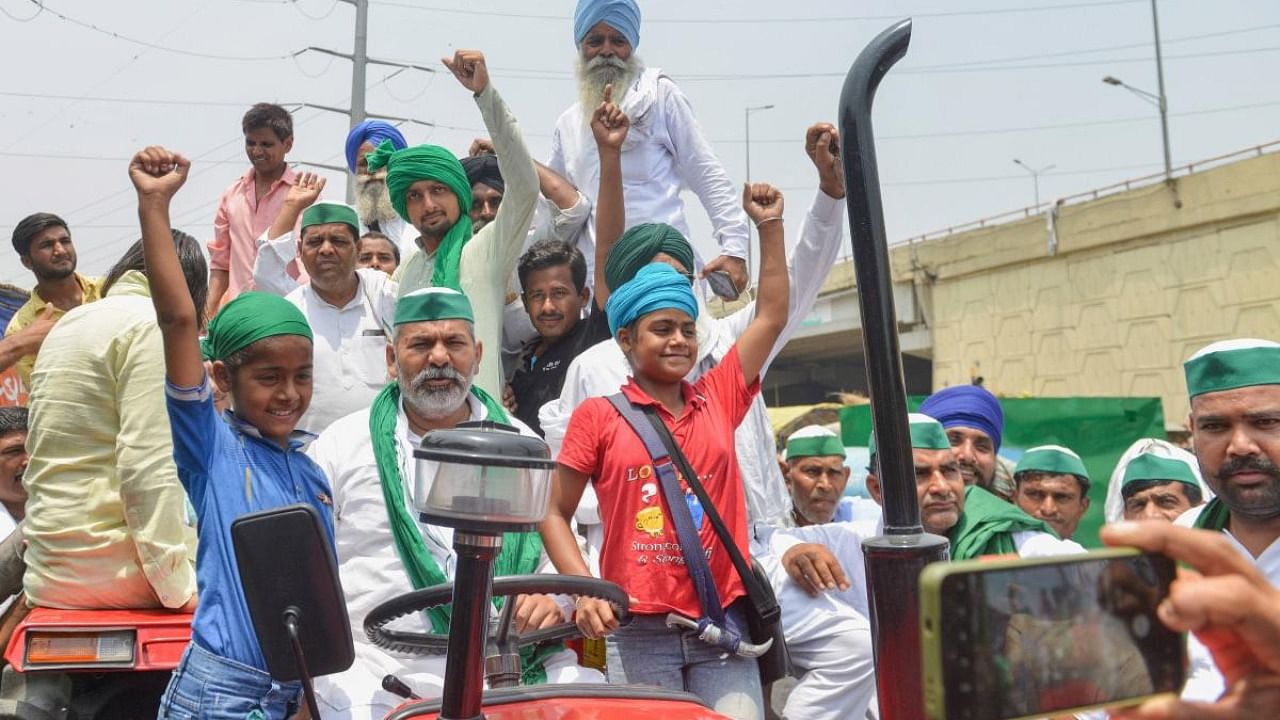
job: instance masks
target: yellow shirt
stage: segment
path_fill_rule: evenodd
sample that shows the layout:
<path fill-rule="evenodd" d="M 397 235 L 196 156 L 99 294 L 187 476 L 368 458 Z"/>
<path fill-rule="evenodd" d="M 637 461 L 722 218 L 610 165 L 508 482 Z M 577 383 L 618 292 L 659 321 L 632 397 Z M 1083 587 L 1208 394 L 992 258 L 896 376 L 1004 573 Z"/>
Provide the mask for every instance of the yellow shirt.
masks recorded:
<path fill-rule="evenodd" d="M 12 334 L 29 326 L 41 313 L 47 304 L 37 291 L 33 290 L 28 301 L 14 314 L 4 334 Z M 75 277 L 80 285 L 82 293 L 82 304 L 96 301 L 101 297 L 100 290 L 104 278 L 86 277 L 75 272 Z M 31 376 L 36 354 L 31 354 L 20 359 L 15 367 L 22 384 L 29 391 L 31 387 Z M 57 319 L 65 314 L 65 310 L 55 307 L 54 314 Z"/>
<path fill-rule="evenodd" d="M 103 300 L 71 310 L 49 333 L 33 372 L 27 445 L 31 458 L 23 480 L 28 492 L 24 533 L 28 544 L 24 585 L 31 604 L 62 608 L 108 608 L 181 607 L 195 592 L 196 535 L 188 520 L 186 495 L 177 477 L 165 399 L 163 346 L 145 276 L 135 270 L 124 274 Z"/>

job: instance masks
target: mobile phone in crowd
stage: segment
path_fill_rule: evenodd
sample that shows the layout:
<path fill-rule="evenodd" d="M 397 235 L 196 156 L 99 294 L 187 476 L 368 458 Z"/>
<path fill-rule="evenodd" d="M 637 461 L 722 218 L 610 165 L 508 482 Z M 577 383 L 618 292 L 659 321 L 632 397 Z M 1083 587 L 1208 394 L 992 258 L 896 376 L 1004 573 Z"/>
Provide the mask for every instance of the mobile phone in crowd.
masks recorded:
<path fill-rule="evenodd" d="M 921 632 L 926 716 L 938 720 L 1018 720 L 1135 703 L 1159 694 L 1178 694 L 1186 678 L 1186 637 L 1165 627 L 1155 614 L 1177 572 L 1170 558 L 1128 549 L 1107 549 L 1084 554 L 1025 560 L 973 561 L 931 564 L 920 574 Z"/>
<path fill-rule="evenodd" d="M 724 271 L 714 271 L 706 274 L 706 279 L 712 290 L 715 295 L 727 301 L 733 301 L 738 299 L 740 294 L 729 274 Z"/>

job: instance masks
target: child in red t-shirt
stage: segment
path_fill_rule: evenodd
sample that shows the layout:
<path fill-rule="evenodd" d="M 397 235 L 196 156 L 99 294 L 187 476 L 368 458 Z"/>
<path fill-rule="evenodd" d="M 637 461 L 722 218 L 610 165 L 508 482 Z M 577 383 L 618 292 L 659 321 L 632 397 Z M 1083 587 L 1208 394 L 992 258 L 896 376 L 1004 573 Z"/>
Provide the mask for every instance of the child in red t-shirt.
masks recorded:
<path fill-rule="evenodd" d="M 641 440 L 606 398 L 596 397 L 578 406 L 570 420 L 554 477 L 550 511 L 541 526 L 545 547 L 556 568 L 565 574 L 590 575 L 569 525 L 588 481 L 592 482 L 599 500 L 604 531 L 600 575 L 627 590 L 634 622 L 620 629 L 611 604 L 580 597 L 575 621 L 588 638 L 611 634 L 608 658 L 610 681 L 650 684 L 694 693 L 718 711 L 732 717 L 761 718 L 765 716 L 756 661 L 701 642 L 692 631 L 665 627 L 668 612 L 696 619 L 703 614 L 648 452 Z M 697 359 L 697 305 L 687 274 L 693 270 L 664 255 L 613 291 L 597 283 L 615 339 L 632 367 L 632 375 L 621 391 L 634 405 L 653 405 L 690 462 L 744 555 L 748 550 L 744 493 L 735 452 L 734 433 L 759 387 L 759 375 L 788 318 L 789 287 L 783 241 L 781 192 L 766 184 L 744 186 L 743 208 L 760 231 L 761 265 L 755 317 L 720 364 L 691 385 L 684 380 Z M 592 124 L 601 158 L 600 195 L 597 205 L 597 241 L 611 246 L 624 225 L 619 152 L 629 121 L 611 102 L 596 109 Z M 694 501 L 689 506 L 729 625 L 746 636 L 745 618 L 731 604 L 746 592 L 716 534 Z M 641 225 L 627 233 L 679 233 L 667 226 Z"/>

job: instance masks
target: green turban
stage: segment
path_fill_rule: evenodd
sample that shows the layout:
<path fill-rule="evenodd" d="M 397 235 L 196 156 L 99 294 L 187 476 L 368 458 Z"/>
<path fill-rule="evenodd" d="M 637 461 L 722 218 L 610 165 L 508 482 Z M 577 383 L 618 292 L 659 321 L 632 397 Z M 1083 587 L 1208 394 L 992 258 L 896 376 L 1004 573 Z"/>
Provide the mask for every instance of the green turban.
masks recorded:
<path fill-rule="evenodd" d="M 605 281 L 611 291 L 616 290 L 624 283 L 631 279 L 659 253 L 670 255 L 684 265 L 685 271 L 692 273 L 694 268 L 693 248 L 687 239 L 672 226 L 662 223 L 647 223 L 630 227 L 615 243 L 608 255 L 605 266 Z"/>
<path fill-rule="evenodd" d="M 297 307 L 280 296 L 268 293 L 251 291 L 242 293 L 222 308 L 208 324 L 208 333 L 202 344 L 202 354 L 205 360 L 222 360 L 258 341 L 269 337 L 285 335 L 298 335 L 313 340 L 312 331 L 305 317 Z"/>
<path fill-rule="evenodd" d="M 327 201 L 322 201 L 314 204 L 305 210 L 301 217 L 300 231 L 304 231 L 309 226 L 333 223 L 344 223 L 352 229 L 353 240 L 360 237 L 360 225 L 358 215 L 354 208 L 342 203 Z"/>
<path fill-rule="evenodd" d="M 432 145 L 422 145 L 396 150 L 390 140 L 385 140 L 366 157 L 370 173 L 385 167 L 387 171 L 386 182 L 391 202 L 398 215 L 409 224 L 416 226 L 415 220 L 407 215 L 406 194 L 414 183 L 425 180 L 434 180 L 447 186 L 457 198 L 460 212 L 459 218 L 442 240 L 437 250 L 433 267 L 432 286 L 460 289 L 459 266 L 462 249 L 474 233 L 469 215 L 472 204 L 471 185 L 459 160 L 444 148 Z"/>
<path fill-rule="evenodd" d="M 470 302 L 466 295 L 450 288 L 431 287 L 414 291 L 399 298 L 395 310 L 394 325 L 440 320 L 459 319 L 474 322 L 474 313 Z"/>
<path fill-rule="evenodd" d="M 930 416 L 919 413 L 910 413 L 908 417 L 912 449 L 939 450 L 951 449 L 951 445 L 940 422 Z M 869 456 L 874 458 L 876 451 L 876 440 L 873 432 L 869 441 Z"/>

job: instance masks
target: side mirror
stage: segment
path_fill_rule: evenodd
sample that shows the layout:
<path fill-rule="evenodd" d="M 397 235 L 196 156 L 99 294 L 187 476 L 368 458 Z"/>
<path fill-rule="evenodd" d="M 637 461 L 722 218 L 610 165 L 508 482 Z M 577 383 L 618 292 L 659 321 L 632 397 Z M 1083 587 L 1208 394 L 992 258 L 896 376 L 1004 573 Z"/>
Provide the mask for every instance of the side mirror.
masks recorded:
<path fill-rule="evenodd" d="M 336 673 L 348 669 L 355 660 L 350 625 L 332 546 L 325 534 L 318 512 L 311 505 L 299 504 L 241 516 L 232 523 L 231 531 L 242 587 L 259 644 L 271 677 L 281 682 L 302 681 L 313 717 L 319 718 L 310 682 L 311 676 Z"/>

